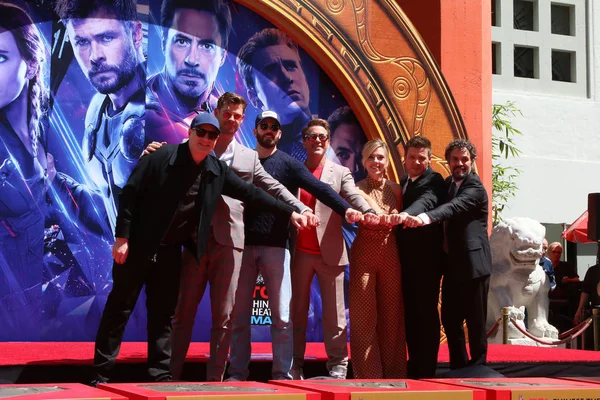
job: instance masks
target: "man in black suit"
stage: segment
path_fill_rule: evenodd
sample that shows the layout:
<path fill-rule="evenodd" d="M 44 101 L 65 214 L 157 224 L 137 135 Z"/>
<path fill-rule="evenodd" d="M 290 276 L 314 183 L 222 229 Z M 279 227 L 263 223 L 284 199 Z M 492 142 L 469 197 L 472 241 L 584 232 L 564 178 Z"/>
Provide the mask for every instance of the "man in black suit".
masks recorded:
<path fill-rule="evenodd" d="M 435 377 L 440 335 L 440 325 L 438 309 L 438 303 L 443 260 L 445 256 L 443 249 L 443 226 L 439 222 L 430 225 L 412 229 L 397 229 L 396 233 L 402 272 L 402 281 L 405 315 L 406 336 L 409 356 L 408 367 L 408 377 L 415 379 Z M 431 154 L 431 142 L 423 136 L 415 136 L 404 145 L 406 174 L 401 181 L 403 206 L 401 218 L 411 215 L 417 215 L 434 209 L 445 196 L 443 177 L 430 168 Z"/>
<path fill-rule="evenodd" d="M 447 336 L 450 355 L 450 368 L 455 369 L 478 364 L 485 364 L 487 352 L 486 322 L 488 293 L 491 270 L 491 255 L 487 232 L 488 212 L 488 197 L 486 191 L 479 178 L 471 169 L 476 157 L 476 149 L 468 140 L 456 139 L 447 146 L 445 153 L 452 175 L 445 180 L 447 194 L 445 203 L 432 210 L 414 217 L 407 217 L 405 225 L 412 227 L 445 221 L 445 235 L 448 257 L 448 266 L 444 274 L 442 289 L 442 321 Z M 463 325 L 463 319 L 467 322 L 471 360 L 467 355 Z"/>
<path fill-rule="evenodd" d="M 171 323 L 178 297 L 182 245 L 190 247 L 200 260 L 205 251 L 215 206 L 222 194 L 248 202 L 260 207 L 289 215 L 296 226 L 305 224 L 306 220 L 292 209 L 251 184 L 244 182 L 223 163 L 210 154 L 220 133 L 218 120 L 211 114 L 202 112 L 193 119 L 188 132 L 189 140 L 179 145 L 165 145 L 154 153 L 142 158 L 134 169 L 121 193 L 116 228 L 116 237 L 113 249 L 113 287 L 108 297 L 96 338 L 94 363 L 95 383 L 107 381 L 118 354 L 125 328 L 143 285 L 146 285 L 148 320 L 148 373 L 154 381 L 170 380 L 170 345 Z M 197 245 L 189 245 L 193 233 L 197 233 Z"/>

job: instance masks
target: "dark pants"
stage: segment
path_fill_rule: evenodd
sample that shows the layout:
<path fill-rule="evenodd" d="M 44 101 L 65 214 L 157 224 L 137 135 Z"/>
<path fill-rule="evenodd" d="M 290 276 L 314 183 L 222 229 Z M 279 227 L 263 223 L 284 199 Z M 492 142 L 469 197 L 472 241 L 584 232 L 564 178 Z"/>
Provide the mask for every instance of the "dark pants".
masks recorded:
<path fill-rule="evenodd" d="M 440 338 L 440 323 L 438 307 L 441 273 L 438 266 L 431 263 L 420 263 L 415 259 L 412 263 L 407 261 L 402 264 L 402 280 L 405 314 L 405 325 L 409 359 L 408 364 L 408 377 L 412 379 L 431 378 L 435 377 Z"/>
<path fill-rule="evenodd" d="M 442 285 L 442 322 L 447 336 L 450 358 L 450 369 L 462 368 L 470 365 L 485 364 L 487 353 L 487 333 L 486 329 L 487 305 L 490 275 L 466 281 L 452 281 L 445 278 Z M 466 319 L 469 337 L 470 361 L 467 354 L 463 323 Z"/>
<path fill-rule="evenodd" d="M 127 322 L 133 311 L 143 285 L 146 285 L 147 330 L 148 334 L 148 372 L 151 379 L 156 381 L 167 380 L 171 378 L 169 366 L 170 366 L 171 350 L 170 344 L 171 324 L 177 302 L 181 265 L 181 245 L 161 246 L 155 261 L 144 259 L 130 255 L 124 265 L 113 263 L 113 287 L 108 297 L 97 334 L 95 344 L 94 367 L 97 380 L 108 380 L 115 363 L 120 347 Z"/>

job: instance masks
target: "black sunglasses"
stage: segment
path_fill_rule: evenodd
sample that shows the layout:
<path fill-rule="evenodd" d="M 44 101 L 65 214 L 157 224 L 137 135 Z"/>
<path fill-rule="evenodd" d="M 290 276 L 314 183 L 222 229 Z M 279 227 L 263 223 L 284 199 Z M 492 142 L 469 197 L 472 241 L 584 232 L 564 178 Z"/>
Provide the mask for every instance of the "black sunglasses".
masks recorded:
<path fill-rule="evenodd" d="M 319 140 L 324 142 L 328 140 L 329 138 L 329 136 L 325 134 L 307 134 L 303 135 L 303 137 L 304 140 L 314 141 L 318 138 Z"/>
<path fill-rule="evenodd" d="M 267 123 L 260 123 L 259 126 L 261 129 L 262 130 L 266 130 L 270 128 L 273 131 L 279 131 L 280 129 L 280 125 L 276 123 L 274 123 L 270 125 Z"/>
<path fill-rule="evenodd" d="M 195 131 L 196 135 L 201 138 L 204 138 L 207 134 L 209 140 L 215 140 L 219 137 L 220 133 L 221 132 L 214 130 L 216 131 L 207 130 L 203 128 L 190 128 L 190 129 Z"/>

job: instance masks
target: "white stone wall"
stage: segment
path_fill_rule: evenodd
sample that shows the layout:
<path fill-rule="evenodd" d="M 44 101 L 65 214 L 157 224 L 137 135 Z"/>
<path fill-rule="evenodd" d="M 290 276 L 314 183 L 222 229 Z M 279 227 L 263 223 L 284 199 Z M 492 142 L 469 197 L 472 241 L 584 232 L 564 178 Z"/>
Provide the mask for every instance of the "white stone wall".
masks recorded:
<path fill-rule="evenodd" d="M 518 180 L 519 191 L 505 212 L 505 217 L 518 216 L 527 216 L 545 223 L 572 223 L 587 207 L 587 193 L 600 191 L 600 2 L 596 0 L 560 0 L 560 4 L 571 4 L 575 5 L 575 37 L 549 34 L 550 0 L 538 0 L 539 18 L 538 33 L 512 30 L 512 0 L 501 0 L 502 14 L 502 27 L 492 27 L 492 40 L 502 44 L 502 75 L 493 75 L 493 103 L 504 103 L 509 100 L 513 100 L 524 115 L 512 118 L 513 125 L 522 131 L 524 135 L 516 140 L 518 148 L 522 151 L 522 157 L 510 162 L 523 171 Z M 539 79 L 516 78 L 512 76 L 512 51 L 503 51 L 515 44 L 539 46 Z M 551 80 L 551 65 L 542 56 L 553 49 L 566 49 L 577 51 L 576 83 L 555 82 Z M 511 14 L 505 13 L 508 8 Z"/>

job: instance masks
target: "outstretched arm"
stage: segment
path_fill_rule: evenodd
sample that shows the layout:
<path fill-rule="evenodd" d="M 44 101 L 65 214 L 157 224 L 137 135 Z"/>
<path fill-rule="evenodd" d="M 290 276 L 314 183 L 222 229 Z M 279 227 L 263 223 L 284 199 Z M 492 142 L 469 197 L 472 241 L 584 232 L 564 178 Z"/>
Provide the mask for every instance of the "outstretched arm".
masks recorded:
<path fill-rule="evenodd" d="M 310 209 L 305 205 L 295 196 L 291 193 L 278 181 L 265 171 L 257 156 L 254 165 L 254 176 L 253 183 L 273 196 L 292 207 L 297 213 L 302 213 Z"/>
<path fill-rule="evenodd" d="M 445 187 L 443 178 L 440 174 L 433 172 L 427 183 L 423 182 L 418 188 L 420 192 L 417 199 L 409 206 L 403 210 L 406 214 L 415 216 L 433 209 L 438 206 L 444 197 Z"/>
<path fill-rule="evenodd" d="M 293 207 L 271 196 L 251 183 L 246 182 L 240 178 L 228 167 L 225 172 L 226 176 L 222 192 L 222 194 L 235 198 L 246 203 L 252 204 L 260 209 L 272 211 L 275 210 L 289 217 L 294 225 L 299 228 L 305 227 L 307 223 L 305 217 L 294 211 Z"/>
<path fill-rule="evenodd" d="M 348 202 L 332 189 L 330 185 L 317 179 L 306 167 L 304 164 L 294 160 L 294 162 L 289 167 L 288 171 L 292 176 L 297 185 L 317 198 L 321 202 L 343 217 L 345 216 L 346 210 L 350 208 Z"/>
<path fill-rule="evenodd" d="M 487 195 L 483 186 L 484 185 L 464 182 L 460 189 L 460 193 L 450 201 L 426 213 L 431 220 L 432 223 L 447 220 L 458 215 L 470 212 L 480 207 L 485 202 Z"/>

